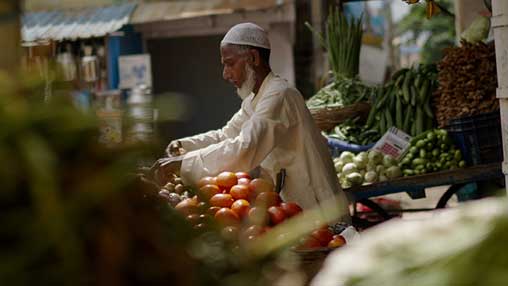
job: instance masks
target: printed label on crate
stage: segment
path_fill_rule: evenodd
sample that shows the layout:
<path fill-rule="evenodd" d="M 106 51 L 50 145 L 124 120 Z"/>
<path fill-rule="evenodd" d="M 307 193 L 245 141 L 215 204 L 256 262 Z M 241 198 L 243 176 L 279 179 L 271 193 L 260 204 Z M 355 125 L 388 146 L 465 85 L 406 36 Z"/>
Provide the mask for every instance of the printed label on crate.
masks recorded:
<path fill-rule="evenodd" d="M 400 160 L 407 151 L 409 149 L 410 145 L 411 136 L 400 130 L 392 126 L 375 145 L 372 149 L 380 152 L 386 154 L 393 156 L 396 160 Z"/>

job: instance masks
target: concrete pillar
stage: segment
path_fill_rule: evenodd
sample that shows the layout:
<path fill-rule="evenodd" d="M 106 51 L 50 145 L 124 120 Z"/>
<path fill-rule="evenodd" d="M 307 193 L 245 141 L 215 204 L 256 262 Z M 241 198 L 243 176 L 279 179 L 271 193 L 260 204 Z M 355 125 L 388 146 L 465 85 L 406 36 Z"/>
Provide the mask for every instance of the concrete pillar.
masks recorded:
<path fill-rule="evenodd" d="M 506 188 L 508 193 L 508 1 L 504 0 L 492 0 L 492 26 L 494 31 L 496 55 L 497 76 L 498 82 L 497 96 L 500 101 L 501 125 L 502 129 L 503 151 L 504 156 L 503 167 L 503 172 L 505 175 Z"/>
<path fill-rule="evenodd" d="M 13 0 L 8 1 L 0 1 L 0 34 L 2 38 L 0 42 L 0 69 L 11 71 L 16 69 L 20 65 L 21 52 L 20 19 L 19 17 L 20 13 L 21 1 Z"/>

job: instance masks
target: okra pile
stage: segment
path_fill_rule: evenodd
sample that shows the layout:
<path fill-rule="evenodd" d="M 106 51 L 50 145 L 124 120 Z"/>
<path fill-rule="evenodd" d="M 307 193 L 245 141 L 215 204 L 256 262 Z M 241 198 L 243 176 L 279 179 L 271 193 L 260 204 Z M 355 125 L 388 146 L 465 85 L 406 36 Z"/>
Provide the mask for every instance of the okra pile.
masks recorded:
<path fill-rule="evenodd" d="M 363 145 L 367 145 L 375 142 L 380 139 L 381 135 L 377 130 L 373 130 L 369 129 L 364 125 L 358 124 L 359 118 L 349 119 L 333 128 L 330 133 L 327 134 L 328 137 L 335 138 L 352 144 Z"/>
<path fill-rule="evenodd" d="M 417 68 L 405 68 L 398 71 L 393 75 L 391 80 L 382 89 L 378 89 L 375 101 L 367 119 L 367 128 L 378 130 L 380 134 L 384 134 L 392 125 L 412 136 L 415 136 L 434 127 L 434 116 L 431 104 L 432 94 L 437 86 L 437 71 L 435 65 L 421 65 Z"/>
<path fill-rule="evenodd" d="M 440 129 L 433 130 L 429 130 L 411 139 L 409 150 L 399 163 L 404 176 L 418 175 L 422 174 L 465 167 L 466 163 L 463 159 L 461 151 L 455 147 L 446 130 Z"/>

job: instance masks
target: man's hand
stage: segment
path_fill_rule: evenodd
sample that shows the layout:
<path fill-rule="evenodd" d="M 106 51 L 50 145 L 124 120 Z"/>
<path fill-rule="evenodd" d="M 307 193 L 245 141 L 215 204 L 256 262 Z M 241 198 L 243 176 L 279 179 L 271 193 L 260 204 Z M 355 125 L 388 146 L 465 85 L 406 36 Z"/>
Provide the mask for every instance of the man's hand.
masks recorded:
<path fill-rule="evenodd" d="M 178 140 L 171 142 L 166 149 L 166 153 L 168 157 L 179 156 L 183 155 L 187 152 L 186 151 L 182 146 L 182 143 Z"/>
<path fill-rule="evenodd" d="M 168 157 L 157 160 L 151 168 L 155 178 L 158 182 L 162 186 L 166 184 L 173 175 L 179 175 L 182 162 L 183 156 L 177 156 L 173 157 Z"/>

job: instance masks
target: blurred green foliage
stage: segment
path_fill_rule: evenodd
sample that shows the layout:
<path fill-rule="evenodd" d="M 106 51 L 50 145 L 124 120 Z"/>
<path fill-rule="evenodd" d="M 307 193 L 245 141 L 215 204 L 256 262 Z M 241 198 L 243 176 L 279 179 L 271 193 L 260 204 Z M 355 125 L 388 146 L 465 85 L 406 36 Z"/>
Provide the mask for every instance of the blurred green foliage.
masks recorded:
<path fill-rule="evenodd" d="M 59 81 L 54 81 L 52 97 L 45 101 L 44 91 L 47 86 L 37 73 L 7 73 L 0 70 L 0 183 L 0 285 L 241 285 L 266 285 L 266 274 L 275 269 L 272 258 L 251 259 L 227 243 L 215 232 L 200 233 L 194 230 L 180 215 L 175 213 L 158 195 L 159 189 L 135 174 L 139 162 L 151 160 L 156 152 L 153 146 L 133 143 L 107 147 L 98 143 L 98 121 L 93 113 L 85 113 L 74 106 L 69 95 L 69 86 Z"/>
<path fill-rule="evenodd" d="M 400 36 L 407 33 L 412 33 L 408 43 L 412 44 L 416 43 L 416 40 L 425 32 L 429 32 L 430 36 L 423 45 L 421 53 L 421 62 L 426 63 L 434 63 L 438 61 L 442 58 L 444 48 L 455 45 L 455 18 L 443 13 L 440 13 L 430 19 L 426 19 L 426 6 L 424 1 L 420 3 L 411 5 L 410 12 L 397 23 L 397 27 L 396 34 Z M 449 11 L 453 11 L 453 0 L 440 0 L 439 3 Z"/>

